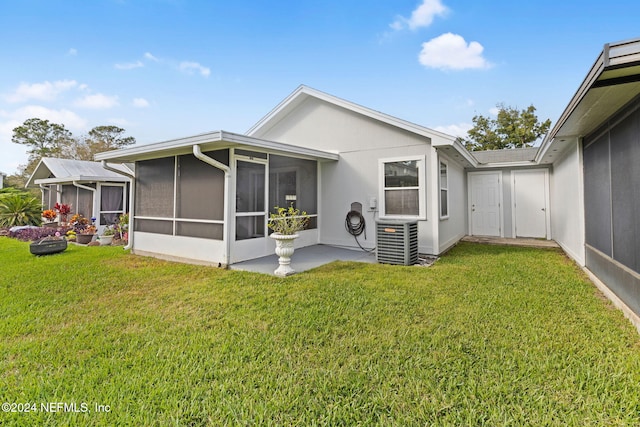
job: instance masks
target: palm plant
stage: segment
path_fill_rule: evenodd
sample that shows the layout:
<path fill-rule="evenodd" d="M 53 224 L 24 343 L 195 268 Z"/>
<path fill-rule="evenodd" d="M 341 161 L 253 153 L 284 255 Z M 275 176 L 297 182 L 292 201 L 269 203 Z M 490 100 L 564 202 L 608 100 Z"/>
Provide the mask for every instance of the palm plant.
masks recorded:
<path fill-rule="evenodd" d="M 41 225 L 42 204 L 35 198 L 29 194 L 25 193 L 16 193 L 13 192 L 0 195 L 0 227 L 9 227 L 27 225 Z"/>

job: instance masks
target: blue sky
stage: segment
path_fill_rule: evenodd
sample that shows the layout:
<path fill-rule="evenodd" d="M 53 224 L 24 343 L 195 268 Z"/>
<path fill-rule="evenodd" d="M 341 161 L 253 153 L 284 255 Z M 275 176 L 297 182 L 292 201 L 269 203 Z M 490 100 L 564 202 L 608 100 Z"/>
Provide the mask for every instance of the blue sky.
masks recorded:
<path fill-rule="evenodd" d="M 497 103 L 523 108 L 533 103 L 541 119 L 557 119 L 595 60 L 604 43 L 640 37 L 640 2 L 628 0 L 606 3 L 585 0 L 520 2 L 516 1 L 439 0 L 209 1 L 177 0 L 70 0 L 57 2 L 40 0 L 0 1 L 0 171 L 12 173 L 27 160 L 26 147 L 11 143 L 12 129 L 33 116 L 63 124 L 76 135 L 82 135 L 95 126 L 113 124 L 124 128 L 142 144 L 222 129 L 243 133 L 301 84 L 427 127 L 455 134 L 467 130 L 474 114 L 490 115 Z"/>

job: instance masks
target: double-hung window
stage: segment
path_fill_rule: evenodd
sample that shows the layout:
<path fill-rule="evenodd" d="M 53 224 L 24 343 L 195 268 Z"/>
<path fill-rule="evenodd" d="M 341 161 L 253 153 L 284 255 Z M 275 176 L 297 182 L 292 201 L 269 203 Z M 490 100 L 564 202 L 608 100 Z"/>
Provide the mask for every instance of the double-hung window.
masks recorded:
<path fill-rule="evenodd" d="M 440 192 L 440 218 L 445 219 L 449 217 L 448 189 L 448 163 L 442 159 L 439 164 L 440 172 L 439 180 Z"/>
<path fill-rule="evenodd" d="M 404 158 L 381 159 L 379 165 L 380 187 L 381 191 L 380 198 L 380 215 L 384 218 L 426 219 L 425 161 L 425 156 L 409 156 Z"/>

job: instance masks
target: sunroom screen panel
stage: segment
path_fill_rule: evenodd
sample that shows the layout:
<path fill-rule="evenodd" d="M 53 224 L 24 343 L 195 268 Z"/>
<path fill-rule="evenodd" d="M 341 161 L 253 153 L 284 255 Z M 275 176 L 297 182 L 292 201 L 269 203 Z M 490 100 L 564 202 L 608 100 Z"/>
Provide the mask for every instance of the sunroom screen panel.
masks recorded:
<path fill-rule="evenodd" d="M 212 220 L 223 220 L 225 207 L 224 194 L 224 172 L 196 158 L 192 155 L 178 156 L 177 211 L 177 218 Z M 228 163 L 228 150 L 204 153 L 208 156 L 223 163 Z"/>
<path fill-rule="evenodd" d="M 136 167 L 136 173 L 137 177 L 136 181 L 135 212 L 136 216 L 160 217 L 173 218 L 174 200 L 173 196 L 174 190 L 174 180 L 175 158 L 173 157 L 149 160 L 137 162 Z"/>

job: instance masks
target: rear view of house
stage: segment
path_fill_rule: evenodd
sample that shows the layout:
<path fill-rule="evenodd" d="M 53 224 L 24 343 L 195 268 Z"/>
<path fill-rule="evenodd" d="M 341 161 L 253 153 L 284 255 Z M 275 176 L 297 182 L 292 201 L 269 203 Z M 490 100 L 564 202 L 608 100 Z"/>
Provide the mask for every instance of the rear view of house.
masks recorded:
<path fill-rule="evenodd" d="M 268 216 L 277 207 L 294 206 L 309 213 L 312 219 L 295 244 L 299 247 L 320 244 L 369 249 L 376 247 L 376 221 L 406 221 L 417 224 L 417 241 L 420 253 L 439 255 L 466 235 L 555 239 L 580 266 L 586 266 L 638 315 L 640 308 L 640 170 L 640 40 L 607 45 L 541 147 L 470 153 L 453 137 L 301 85 L 243 135 L 221 131 L 99 154 L 95 157 L 104 164 L 136 163 L 131 195 L 133 247 L 136 252 L 192 262 L 227 265 L 273 253 L 274 244 L 268 237 Z M 349 233 L 347 214 L 357 210 L 360 234 Z"/>

